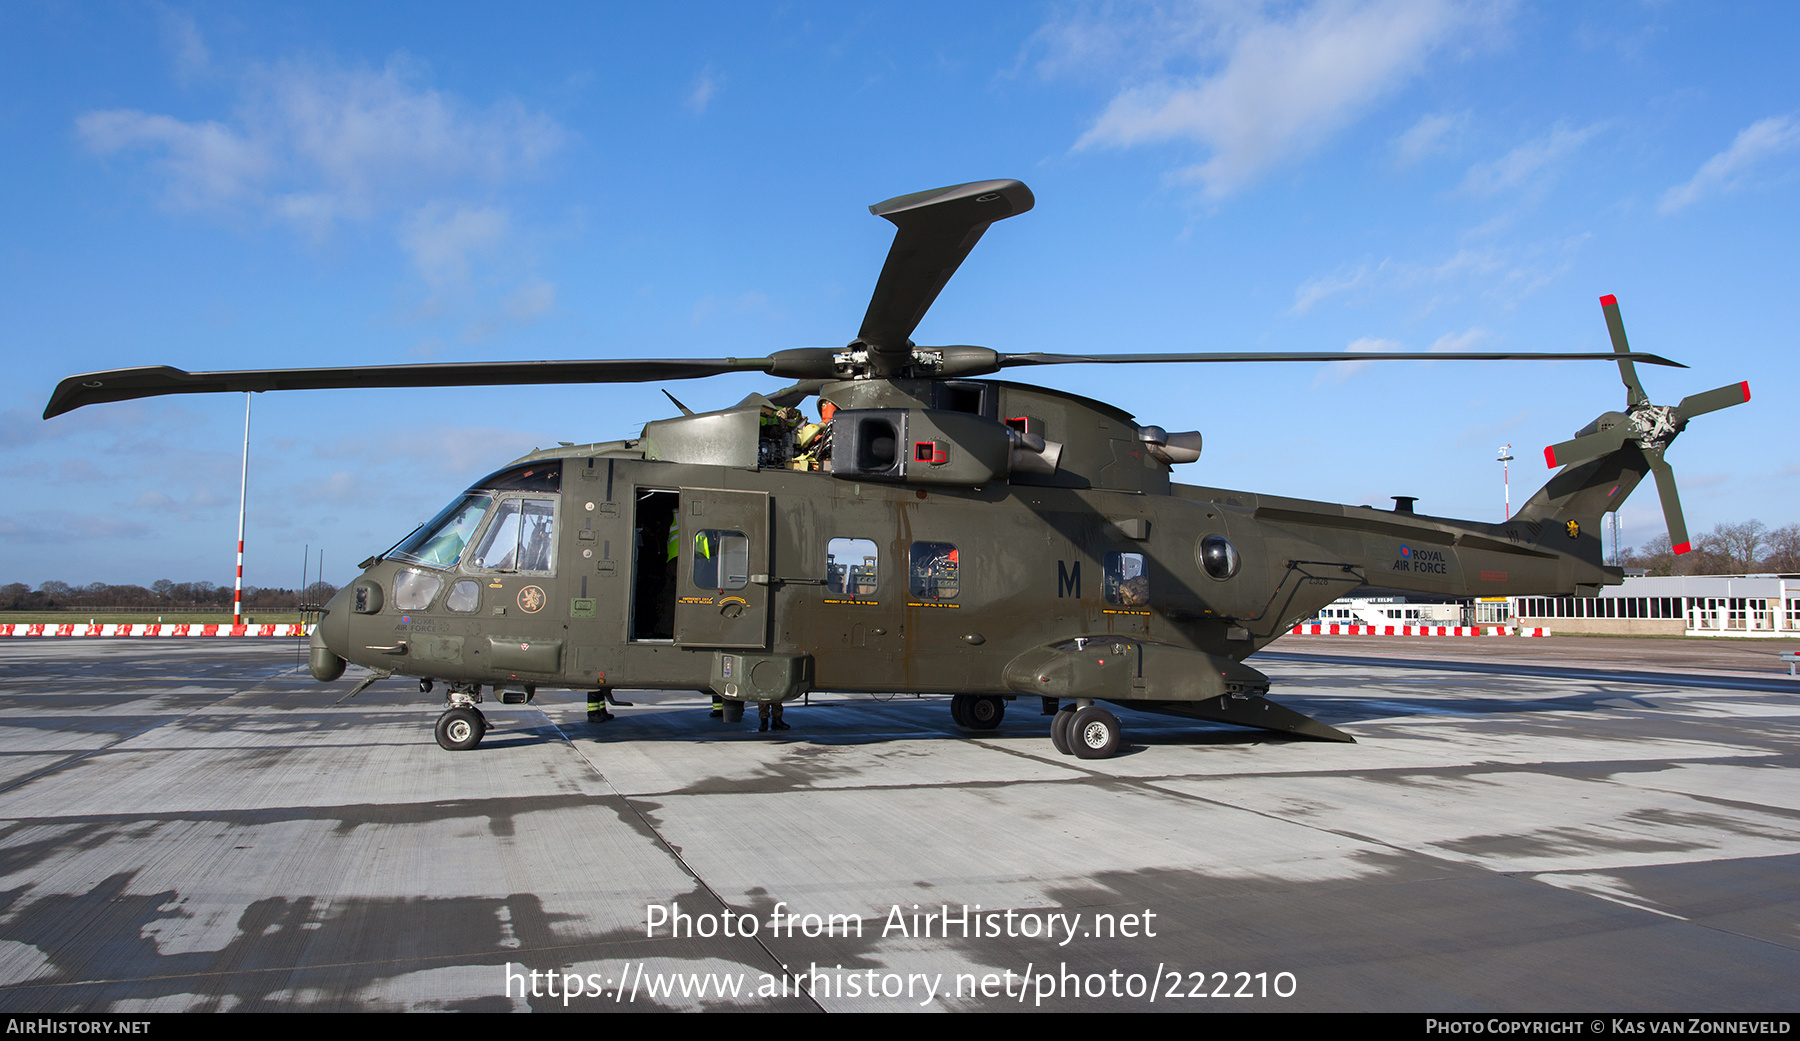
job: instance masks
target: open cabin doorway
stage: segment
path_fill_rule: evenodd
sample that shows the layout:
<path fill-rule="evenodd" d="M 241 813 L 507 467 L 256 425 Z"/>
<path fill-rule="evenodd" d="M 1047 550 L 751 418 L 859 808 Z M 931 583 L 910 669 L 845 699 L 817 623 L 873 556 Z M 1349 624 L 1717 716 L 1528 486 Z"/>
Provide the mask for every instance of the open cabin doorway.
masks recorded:
<path fill-rule="evenodd" d="M 677 491 L 638 489 L 634 512 L 634 537 L 633 604 L 631 640 L 673 641 L 678 578 L 677 555 L 680 540 L 678 526 L 680 499 Z"/>

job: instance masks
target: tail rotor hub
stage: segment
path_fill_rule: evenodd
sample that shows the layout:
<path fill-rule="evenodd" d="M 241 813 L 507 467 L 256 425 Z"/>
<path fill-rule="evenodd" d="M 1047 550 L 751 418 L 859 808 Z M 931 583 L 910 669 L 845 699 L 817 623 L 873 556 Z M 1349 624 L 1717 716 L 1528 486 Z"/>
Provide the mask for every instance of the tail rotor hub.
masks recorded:
<path fill-rule="evenodd" d="M 1638 447 L 1647 451 L 1661 451 L 1684 429 L 1685 422 L 1674 406 L 1658 406 L 1646 402 L 1631 407 L 1629 413 L 1635 436 L 1633 440 Z"/>

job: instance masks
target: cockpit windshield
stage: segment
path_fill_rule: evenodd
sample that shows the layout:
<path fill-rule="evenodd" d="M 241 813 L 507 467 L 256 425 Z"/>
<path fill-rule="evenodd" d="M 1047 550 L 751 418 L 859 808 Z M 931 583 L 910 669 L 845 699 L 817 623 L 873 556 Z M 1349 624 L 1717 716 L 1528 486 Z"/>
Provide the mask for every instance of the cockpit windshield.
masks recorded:
<path fill-rule="evenodd" d="M 439 568 L 451 568 L 457 563 L 494 497 L 489 492 L 471 492 L 453 502 L 434 518 L 388 552 L 382 557 Z"/>
<path fill-rule="evenodd" d="M 555 459 L 509 468 L 488 476 L 379 558 L 447 569 L 457 566 L 496 499 L 502 500 L 498 516 L 486 533 L 478 553 L 470 557 L 469 567 L 485 570 L 553 572 L 555 494 L 561 489 L 562 461 Z M 507 493 L 551 493 L 547 498 L 521 498 Z"/>

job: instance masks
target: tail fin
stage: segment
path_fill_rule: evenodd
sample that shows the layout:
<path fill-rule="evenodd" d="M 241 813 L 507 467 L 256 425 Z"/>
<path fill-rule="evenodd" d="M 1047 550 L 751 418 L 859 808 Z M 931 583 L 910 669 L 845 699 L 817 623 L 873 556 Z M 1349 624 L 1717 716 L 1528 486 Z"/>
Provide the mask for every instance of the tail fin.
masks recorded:
<path fill-rule="evenodd" d="M 1628 443 L 1615 450 L 1577 465 L 1566 466 L 1556 474 L 1521 507 L 1514 519 L 1552 530 L 1541 533 L 1539 541 L 1549 541 L 1559 533 L 1574 541 L 1569 550 L 1596 565 L 1603 564 L 1599 524 L 1606 513 L 1615 512 L 1653 467 L 1637 444 Z"/>

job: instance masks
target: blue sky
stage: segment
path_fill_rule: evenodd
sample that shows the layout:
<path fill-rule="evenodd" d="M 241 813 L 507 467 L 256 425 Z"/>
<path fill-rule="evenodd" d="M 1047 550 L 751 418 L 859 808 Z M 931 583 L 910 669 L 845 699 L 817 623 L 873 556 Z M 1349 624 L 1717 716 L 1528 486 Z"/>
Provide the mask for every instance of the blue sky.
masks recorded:
<path fill-rule="evenodd" d="M 59 378 L 141 363 L 204 369 L 490 359 L 752 355 L 852 339 L 892 232 L 864 207 L 889 196 L 972 180 L 1017 176 L 1037 194 L 1037 209 L 993 228 L 917 330 L 919 343 L 978 343 L 1004 351 L 1607 349 L 1598 296 L 1617 293 L 1633 344 L 1694 367 L 1642 371 L 1658 402 L 1748 379 L 1752 403 L 1698 419 L 1671 451 L 1693 532 L 1741 519 L 1800 522 L 1800 449 L 1792 433 L 1800 170 L 1800 10 L 1788 5 L 1600 3 L 1581 5 L 1381 0 L 1313 3 L 1017 4 L 542 5 L 523 15 L 455 4 L 8 4 L 0 7 L 1 315 L 10 378 L 0 388 L 0 581 L 231 580 L 243 397 L 200 395 L 87 408 L 46 423 L 37 417 Z M 1541 450 L 1624 400 L 1611 365 L 1408 362 L 1345 366 L 1063 367 L 1031 375 L 1120 404 L 1148 423 L 1206 433 L 1206 454 L 1177 480 L 1352 503 L 1416 494 L 1422 513 L 1499 520 L 1501 443 L 1514 444 L 1514 505 L 1545 479 Z M 670 409 L 656 386 L 270 393 L 254 398 L 246 582 L 294 586 L 308 544 L 339 583 L 476 478 L 530 447 L 629 436 Z M 737 376 L 668 387 L 694 409 L 718 408 L 782 381 Z M 1645 488 L 1621 512 L 1627 545 L 1661 531 L 1655 493 Z"/>

